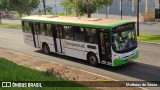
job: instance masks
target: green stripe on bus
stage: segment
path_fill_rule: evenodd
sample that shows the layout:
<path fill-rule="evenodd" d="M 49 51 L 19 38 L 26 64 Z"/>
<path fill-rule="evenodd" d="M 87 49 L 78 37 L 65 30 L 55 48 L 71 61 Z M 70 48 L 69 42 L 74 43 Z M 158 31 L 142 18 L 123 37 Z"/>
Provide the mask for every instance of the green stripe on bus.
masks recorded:
<path fill-rule="evenodd" d="M 110 24 L 104 24 L 100 25 L 92 24 L 78 23 L 66 22 L 55 21 L 49 20 L 41 20 L 27 19 L 23 18 L 22 21 L 26 21 L 39 22 L 46 23 L 55 24 L 66 25 L 77 26 L 88 27 L 99 28 L 106 29 L 110 29 L 118 26 L 121 25 L 129 23 L 133 23 L 133 21 L 125 21 L 127 20 L 119 22 Z"/>
<path fill-rule="evenodd" d="M 115 59 L 114 61 L 114 65 L 115 67 L 118 66 L 123 65 L 129 62 L 128 61 L 127 59 L 123 60 L 119 59 Z M 139 57 L 139 53 L 138 52 L 133 56 L 133 60 L 137 59 Z"/>

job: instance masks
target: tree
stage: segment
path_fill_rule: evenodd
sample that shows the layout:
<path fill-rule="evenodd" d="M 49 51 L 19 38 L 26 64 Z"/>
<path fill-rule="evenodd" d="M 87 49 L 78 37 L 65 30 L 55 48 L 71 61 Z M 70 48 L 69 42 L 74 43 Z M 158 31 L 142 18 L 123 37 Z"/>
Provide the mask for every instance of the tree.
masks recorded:
<path fill-rule="evenodd" d="M 44 12 L 45 16 L 46 14 L 46 1 L 44 0 L 42 0 Z"/>
<path fill-rule="evenodd" d="M 75 8 L 74 4 L 74 0 L 64 0 L 60 3 L 63 5 L 66 12 L 66 15 L 70 15 L 73 9 Z"/>
<path fill-rule="evenodd" d="M 76 16 L 78 16 L 78 14 L 81 15 L 87 14 L 87 17 L 90 18 L 92 13 L 95 13 L 97 10 L 98 9 L 101 7 L 102 7 L 102 0 L 63 0 L 62 3 L 62 4 L 65 8 L 66 12 L 71 12 L 72 10 L 76 11 Z"/>
<path fill-rule="evenodd" d="M 54 8 L 48 6 L 47 5 L 46 10 L 50 15 L 52 13 L 52 9 Z"/>
<path fill-rule="evenodd" d="M 1 18 L 2 14 L 2 10 L 4 10 L 2 8 L 2 4 L 0 0 L 0 24 L 2 24 Z"/>
<path fill-rule="evenodd" d="M 38 7 L 40 3 L 40 1 L 38 0 L 32 0 L 31 2 L 26 9 L 26 14 L 29 16 L 31 12 L 32 11 L 37 8 L 38 8 Z"/>
<path fill-rule="evenodd" d="M 1 17 L 2 19 L 2 14 L 4 10 L 8 9 L 8 0 L 0 0 L 0 24 L 2 24 Z"/>
<path fill-rule="evenodd" d="M 87 12 L 87 17 L 90 18 L 91 18 L 91 14 L 96 12 L 98 8 L 99 9 L 101 6 L 102 8 L 102 0 L 80 0 L 84 2 L 81 4 L 84 4 L 84 7 L 83 7 L 79 8 L 84 10 L 85 7 L 85 10 L 87 10 L 86 14 Z"/>
<path fill-rule="evenodd" d="M 108 18 L 108 9 L 107 11 L 108 6 L 112 5 L 113 1 L 114 0 L 103 0 L 102 3 L 106 8 L 106 18 Z"/>
<path fill-rule="evenodd" d="M 63 0 L 61 4 L 65 7 L 66 13 L 69 14 L 67 13 L 71 14 L 71 12 L 73 9 L 76 13 L 76 17 L 80 16 L 79 15 L 78 10 L 79 6 L 78 8 L 80 0 Z"/>
<path fill-rule="evenodd" d="M 24 14 L 29 6 L 31 4 L 32 0 L 9 0 L 9 5 L 11 10 L 17 11 L 20 17 L 22 17 L 22 14 Z"/>
<path fill-rule="evenodd" d="M 78 17 L 79 16 L 78 11 L 78 1 L 80 0 L 74 0 L 75 2 L 76 11 L 75 9 L 76 13 L 76 17 Z"/>

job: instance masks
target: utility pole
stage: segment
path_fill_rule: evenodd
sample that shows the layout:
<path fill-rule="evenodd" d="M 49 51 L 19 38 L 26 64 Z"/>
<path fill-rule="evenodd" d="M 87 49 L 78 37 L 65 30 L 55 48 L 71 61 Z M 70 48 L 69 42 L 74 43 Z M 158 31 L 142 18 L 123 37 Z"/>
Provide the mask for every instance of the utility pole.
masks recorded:
<path fill-rule="evenodd" d="M 137 36 L 139 36 L 139 10 L 140 6 L 139 8 L 140 4 L 140 0 L 137 0 Z"/>
<path fill-rule="evenodd" d="M 46 14 L 46 5 L 45 0 L 42 0 L 44 12 L 45 16 Z"/>
<path fill-rule="evenodd" d="M 55 13 L 57 16 L 57 0 L 53 1 L 55 2 Z"/>
<path fill-rule="evenodd" d="M 147 14 L 148 10 L 148 0 L 146 0 L 146 4 L 145 11 Z"/>
<path fill-rule="evenodd" d="M 159 12 L 158 17 L 159 15 L 159 22 L 160 20 L 160 0 L 159 1 Z"/>
<path fill-rule="evenodd" d="M 132 16 L 134 16 L 134 0 L 132 0 Z"/>
<path fill-rule="evenodd" d="M 75 1 L 76 11 L 76 17 L 80 16 L 78 14 L 78 0 Z"/>
<path fill-rule="evenodd" d="M 123 19 L 122 16 L 123 15 L 122 12 L 123 14 L 122 9 L 122 0 L 120 0 L 120 7 L 121 17 L 121 21 Z"/>

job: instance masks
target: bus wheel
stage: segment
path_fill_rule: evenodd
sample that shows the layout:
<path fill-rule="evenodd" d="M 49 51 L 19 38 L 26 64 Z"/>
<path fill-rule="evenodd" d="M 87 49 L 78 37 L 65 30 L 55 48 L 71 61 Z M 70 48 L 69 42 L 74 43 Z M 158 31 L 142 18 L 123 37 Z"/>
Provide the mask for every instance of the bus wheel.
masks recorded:
<path fill-rule="evenodd" d="M 48 55 L 51 54 L 49 47 L 47 44 L 43 44 L 42 49 L 43 47 L 43 52 Z"/>
<path fill-rule="evenodd" d="M 91 53 L 91 54 L 88 55 L 88 62 L 93 66 L 98 66 L 98 60 L 96 56 L 96 55 Z"/>

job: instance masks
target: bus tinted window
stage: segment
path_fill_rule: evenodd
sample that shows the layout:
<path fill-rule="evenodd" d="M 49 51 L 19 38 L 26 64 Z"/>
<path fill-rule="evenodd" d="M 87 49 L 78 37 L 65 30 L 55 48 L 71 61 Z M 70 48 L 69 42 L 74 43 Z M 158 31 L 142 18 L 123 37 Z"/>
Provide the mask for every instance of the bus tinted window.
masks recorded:
<path fill-rule="evenodd" d="M 85 28 L 86 32 L 86 34 L 85 38 L 86 38 L 85 42 L 95 44 L 97 43 L 97 36 L 96 29 L 89 28 Z"/>
<path fill-rule="evenodd" d="M 61 31 L 64 31 L 64 27 L 62 26 L 57 27 L 60 29 L 57 29 L 60 36 L 58 37 L 62 39 L 63 39 L 63 32 Z"/>
<path fill-rule="evenodd" d="M 44 36 L 45 36 L 45 31 L 44 24 L 42 23 L 40 23 L 40 34 Z"/>
<path fill-rule="evenodd" d="M 24 21 L 23 23 L 22 21 L 23 28 L 23 32 L 30 33 L 31 33 L 31 28 L 29 22 Z"/>
<path fill-rule="evenodd" d="M 64 39 L 73 40 L 73 30 L 72 26 L 64 26 L 64 37 L 63 35 Z"/>
<path fill-rule="evenodd" d="M 34 33 L 38 35 L 40 34 L 39 27 L 40 26 L 39 23 L 34 23 L 33 25 L 34 29 Z"/>
<path fill-rule="evenodd" d="M 46 24 L 46 36 L 52 37 L 50 36 L 52 36 L 52 25 L 50 24 Z"/>
<path fill-rule="evenodd" d="M 85 32 L 84 28 L 77 27 L 73 27 L 74 33 L 74 40 L 77 41 L 84 42 L 85 40 Z"/>

